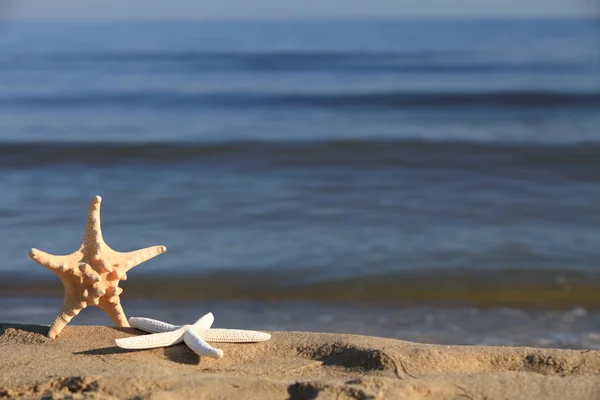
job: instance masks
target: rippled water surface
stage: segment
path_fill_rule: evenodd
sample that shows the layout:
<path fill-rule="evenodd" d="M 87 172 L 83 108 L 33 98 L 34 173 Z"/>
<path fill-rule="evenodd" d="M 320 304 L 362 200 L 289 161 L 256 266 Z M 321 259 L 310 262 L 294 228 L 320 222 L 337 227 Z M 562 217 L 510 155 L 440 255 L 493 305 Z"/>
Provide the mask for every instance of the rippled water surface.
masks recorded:
<path fill-rule="evenodd" d="M 82 236 L 88 202 L 94 194 L 103 196 L 102 219 L 105 239 L 114 249 L 125 251 L 156 244 L 166 244 L 168 252 L 130 271 L 123 298 L 133 312 L 151 312 L 178 320 L 176 303 L 183 307 L 182 316 L 222 310 L 217 319 L 236 326 L 238 320 L 272 329 L 339 330 L 427 341 L 471 343 L 489 342 L 582 347 L 597 345 L 600 243 L 600 32 L 596 21 L 522 21 L 255 22 L 155 23 L 24 23 L 7 25 L 0 32 L 0 270 L 1 320 L 49 322 L 62 288 L 56 278 L 27 257 L 31 246 L 56 254 L 74 252 Z M 83 323 L 105 321 L 88 309 L 76 318 Z M 145 300 L 162 303 L 158 311 L 147 307 Z M 168 287 L 158 284 L 168 276 Z"/>

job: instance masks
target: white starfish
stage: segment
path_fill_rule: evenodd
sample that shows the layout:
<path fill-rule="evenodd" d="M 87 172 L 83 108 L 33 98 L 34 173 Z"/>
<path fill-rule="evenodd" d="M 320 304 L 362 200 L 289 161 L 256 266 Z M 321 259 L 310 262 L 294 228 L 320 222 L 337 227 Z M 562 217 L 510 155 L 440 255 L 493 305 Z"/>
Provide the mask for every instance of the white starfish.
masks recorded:
<path fill-rule="evenodd" d="M 263 332 L 247 330 L 227 329 L 209 329 L 214 321 L 213 313 L 208 313 L 193 324 L 178 326 L 147 318 L 134 317 L 128 318 L 131 326 L 153 334 L 134 337 L 115 339 L 116 346 L 127 349 L 145 349 L 169 346 L 183 342 L 198 355 L 219 359 L 223 356 L 223 351 L 210 345 L 206 342 L 233 342 L 237 343 L 248 342 L 257 342 L 269 340 L 271 335 Z"/>

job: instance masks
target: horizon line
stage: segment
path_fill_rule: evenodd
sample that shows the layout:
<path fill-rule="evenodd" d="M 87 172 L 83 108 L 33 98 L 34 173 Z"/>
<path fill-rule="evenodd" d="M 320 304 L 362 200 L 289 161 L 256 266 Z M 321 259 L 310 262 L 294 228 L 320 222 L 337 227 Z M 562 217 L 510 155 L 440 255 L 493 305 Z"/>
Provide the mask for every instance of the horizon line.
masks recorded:
<path fill-rule="evenodd" d="M 117 22 L 245 22 L 329 22 L 354 22 L 394 22 L 417 21 L 543 21 L 581 21 L 600 22 L 600 15 L 533 15 L 508 15 L 468 15 L 464 16 L 446 15 L 415 15 L 393 16 L 329 16 L 325 15 L 305 16 L 270 16 L 230 17 L 168 17 L 164 18 L 158 17 L 133 17 L 129 16 L 115 17 L 9 17 L 0 18 L 0 24 L 14 22 Z"/>

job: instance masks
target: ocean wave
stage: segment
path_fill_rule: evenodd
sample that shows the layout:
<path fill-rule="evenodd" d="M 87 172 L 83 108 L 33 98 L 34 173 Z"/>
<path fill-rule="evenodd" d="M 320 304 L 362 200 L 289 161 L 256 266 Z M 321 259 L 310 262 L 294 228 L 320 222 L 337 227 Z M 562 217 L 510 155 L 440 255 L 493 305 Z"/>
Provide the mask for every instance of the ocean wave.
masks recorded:
<path fill-rule="evenodd" d="M 551 174 L 552 179 L 569 179 L 581 181 L 600 181 L 600 142 L 568 144 L 516 143 L 453 141 L 426 141 L 413 139 L 393 140 L 272 141 L 234 141 L 215 143 L 160 143 L 146 143 L 42 142 L 0 143 L 0 169 L 55 167 L 78 165 L 83 166 L 113 166 L 139 164 L 157 167 L 194 165 L 236 168 L 243 170 L 271 170 L 281 168 L 319 168 L 338 167 L 361 170 L 376 169 L 454 169 L 496 175 L 503 173 L 525 177 L 537 173 Z"/>
<path fill-rule="evenodd" d="M 584 72 L 591 69 L 582 63 L 547 61 L 483 61 L 478 59 L 478 55 L 461 51 L 399 51 L 391 52 L 379 51 L 292 51 L 246 52 L 178 51 L 136 51 L 130 52 L 108 51 L 97 52 L 20 54 L 14 59 L 7 55 L 0 59 L 0 67 L 8 68 L 47 65 L 53 67 L 83 67 L 87 65 L 94 69 L 136 68 L 145 70 L 172 71 L 220 72 L 235 71 L 262 72 L 344 72 L 417 73 L 422 74 L 433 73 L 462 74 L 466 73 L 541 72 Z"/>
<path fill-rule="evenodd" d="M 460 93 L 444 92 L 421 93 L 409 92 L 319 93 L 315 92 L 301 93 L 210 92 L 204 93 L 164 90 L 166 91 L 144 91 L 80 92 L 2 96 L 0 100 L 0 108 L 28 108 L 59 109 L 104 108 L 154 109 L 219 108 L 227 109 L 284 108 L 297 109 L 308 108 L 338 110 L 371 110 L 434 109 L 487 109 L 566 108 L 570 109 L 584 108 L 596 111 L 600 104 L 600 92 L 508 91 Z"/>
<path fill-rule="evenodd" d="M 596 273 L 556 271 L 552 270 L 513 270 L 493 271 L 454 270 L 450 271 L 401 272 L 370 276 L 357 276 L 332 280 L 314 281 L 306 279 L 306 272 L 298 271 L 283 272 L 263 271 L 254 272 L 236 271 L 206 274 L 157 276 L 143 275 L 121 284 L 127 297 L 131 299 L 175 300 L 203 300 L 306 301 L 347 302 L 381 304 L 403 306 L 421 306 L 426 305 L 440 307 L 470 306 L 477 307 L 506 307 L 561 310 L 583 307 L 590 310 L 600 310 L 600 293 L 597 289 L 600 283 L 600 276 Z M 38 278 L 15 278 L 13 273 L 10 285 L 6 279 L 0 281 L 0 297 L 61 295 L 60 285 Z M 318 270 L 307 275 L 318 276 Z M 166 279 L 169 285 L 163 285 Z"/>

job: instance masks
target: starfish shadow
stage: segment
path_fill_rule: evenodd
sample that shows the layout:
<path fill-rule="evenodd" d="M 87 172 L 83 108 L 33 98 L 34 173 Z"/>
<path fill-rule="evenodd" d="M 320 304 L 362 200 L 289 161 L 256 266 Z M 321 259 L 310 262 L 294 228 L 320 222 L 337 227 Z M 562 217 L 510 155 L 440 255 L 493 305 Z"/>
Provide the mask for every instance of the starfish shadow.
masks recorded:
<path fill-rule="evenodd" d="M 176 345 L 170 347 L 164 348 L 164 355 L 171 361 L 179 364 L 194 365 L 200 365 L 200 357 L 191 351 L 184 345 Z M 94 349 L 71 353 L 75 355 L 104 355 L 125 354 L 149 350 L 134 350 L 124 349 L 114 346 L 115 347 L 110 347 Z"/>
<path fill-rule="evenodd" d="M 141 333 L 139 332 L 145 333 L 145 332 L 136 328 L 132 327 L 122 327 L 110 326 L 106 326 L 111 329 L 119 332 L 133 334 L 138 335 Z"/>
<path fill-rule="evenodd" d="M 192 365 L 198 365 L 200 357 L 193 352 L 184 344 L 178 344 L 178 345 L 167 347 L 163 349 L 163 353 L 170 361 L 181 364 Z M 115 354 L 135 352 L 144 350 L 132 350 L 122 349 L 118 347 L 113 347 L 111 348 L 97 349 L 95 353 L 85 353 L 88 354 Z M 148 334 L 142 330 L 132 327 L 128 328 L 112 327 L 111 328 L 120 332 L 129 333 L 137 335 L 141 334 Z"/>
<path fill-rule="evenodd" d="M 181 364 L 194 365 L 199 365 L 199 357 L 184 344 L 178 344 L 178 345 L 167 347 L 163 349 L 164 354 L 170 361 Z M 107 347 L 87 350 L 73 353 L 75 355 L 108 355 L 133 353 L 147 350 L 138 350 L 124 349 L 117 346 Z M 124 328 L 111 326 L 110 328 L 119 332 L 139 335 L 140 333 L 147 334 L 147 333 L 135 328 Z"/>
<path fill-rule="evenodd" d="M 193 365 L 198 365 L 200 357 L 192 351 L 184 344 L 176 345 L 164 348 L 164 354 L 170 361 L 175 362 L 180 364 Z"/>
<path fill-rule="evenodd" d="M 103 355 L 122 354 L 131 353 L 135 351 L 135 350 L 122 349 L 122 348 L 116 346 L 107 347 L 87 350 L 71 353 L 77 355 Z M 139 334 L 141 331 L 135 328 L 126 328 L 110 326 L 109 328 L 119 332 L 127 333 L 132 334 Z"/>
<path fill-rule="evenodd" d="M 199 357 L 183 344 L 180 344 L 164 348 L 164 354 L 170 361 L 183 364 L 196 365 L 199 363 Z M 148 333 L 133 327 L 128 328 L 110 327 L 113 329 L 122 332 L 138 335 Z M 129 350 L 116 347 L 117 348 L 112 348 L 115 353 L 107 353 L 110 354 L 136 352 L 141 350 Z M 123 350 L 120 353 L 117 349 Z"/>
<path fill-rule="evenodd" d="M 82 351 L 71 353 L 77 355 L 105 355 L 122 354 L 131 353 L 134 351 L 120 348 L 116 346 L 111 347 L 107 347 L 103 348 L 93 349 Z"/>

